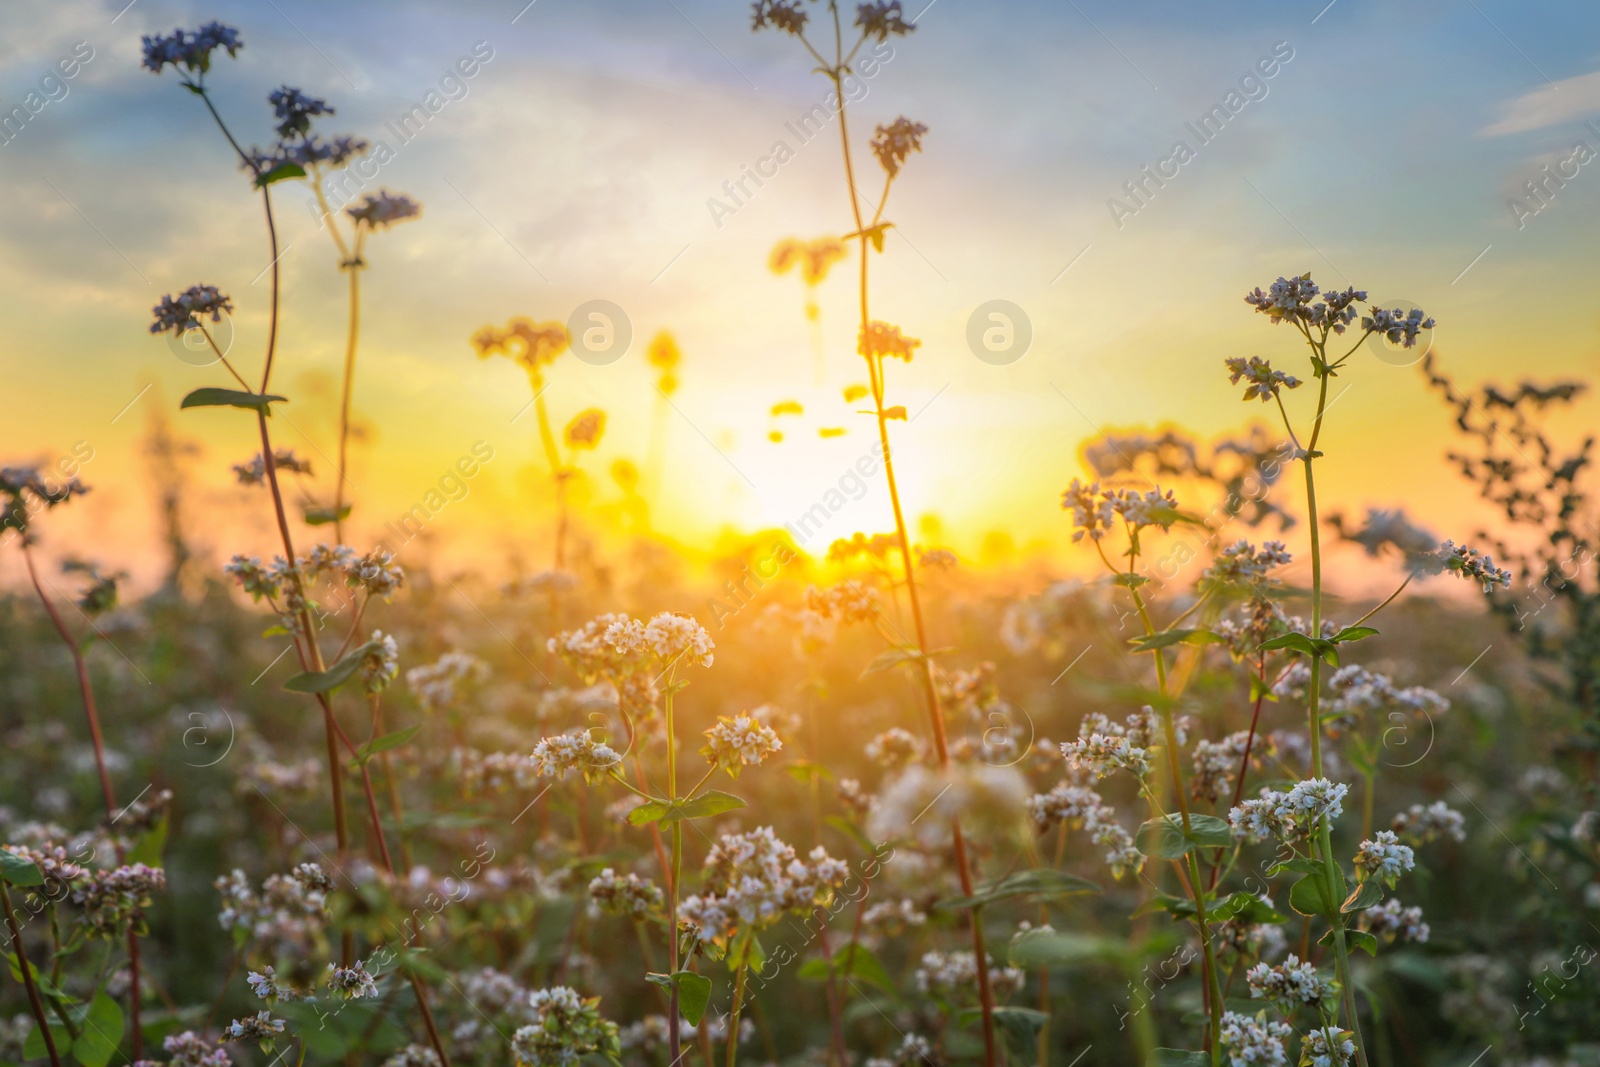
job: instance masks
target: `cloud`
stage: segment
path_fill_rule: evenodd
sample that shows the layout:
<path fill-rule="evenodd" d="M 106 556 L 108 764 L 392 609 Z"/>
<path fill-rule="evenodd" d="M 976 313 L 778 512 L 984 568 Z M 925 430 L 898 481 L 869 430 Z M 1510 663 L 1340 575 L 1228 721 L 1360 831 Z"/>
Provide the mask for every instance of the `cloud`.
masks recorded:
<path fill-rule="evenodd" d="M 1499 136 L 1544 128 L 1600 111 L 1600 71 L 1562 80 L 1519 97 L 1505 104 L 1501 118 L 1480 131 L 1483 136 Z"/>

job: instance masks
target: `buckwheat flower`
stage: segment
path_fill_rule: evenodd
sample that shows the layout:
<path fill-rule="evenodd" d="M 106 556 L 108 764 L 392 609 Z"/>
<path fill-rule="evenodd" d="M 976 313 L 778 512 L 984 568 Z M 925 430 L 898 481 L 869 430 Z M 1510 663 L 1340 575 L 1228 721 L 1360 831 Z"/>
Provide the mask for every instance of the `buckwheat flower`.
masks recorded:
<path fill-rule="evenodd" d="M 808 587 L 805 596 L 806 609 L 825 619 L 837 619 L 848 623 L 859 622 L 870 622 L 878 616 L 882 610 L 876 591 L 870 587 L 854 580 L 847 580 L 824 590 L 814 586 Z"/>
<path fill-rule="evenodd" d="M 167 887 L 164 869 L 149 867 L 141 862 L 108 870 L 91 871 L 73 887 L 72 899 L 83 911 L 83 922 L 97 935 L 109 938 L 120 934 L 131 928 L 142 933 L 146 909 L 152 905 L 154 895 Z"/>
<path fill-rule="evenodd" d="M 406 673 L 406 683 L 426 711 L 439 711 L 453 706 L 458 700 L 458 687 L 464 690 L 487 680 L 490 672 L 489 665 L 471 653 L 450 650 L 434 663 L 411 668 Z"/>
<path fill-rule="evenodd" d="M 649 880 L 632 873 L 620 878 L 612 868 L 606 867 L 588 885 L 589 896 L 599 909 L 608 913 L 638 919 L 659 911 L 665 900 L 662 889 Z"/>
<path fill-rule="evenodd" d="M 1430 926 L 1423 919 L 1422 909 L 1418 907 L 1403 907 L 1398 899 L 1391 898 L 1382 905 L 1368 909 L 1361 914 L 1361 928 L 1388 941 L 1404 943 L 1426 943 L 1430 936 Z"/>
<path fill-rule="evenodd" d="M 383 549 L 374 549 L 364 556 L 351 560 L 345 568 L 346 583 L 352 588 L 361 587 L 371 596 L 389 598 L 404 582 L 404 571 L 394 560 L 393 554 Z"/>
<path fill-rule="evenodd" d="M 862 916 L 862 924 L 865 929 L 884 935 L 897 936 L 905 932 L 906 928 L 919 928 L 926 924 L 927 916 L 912 899 L 903 897 L 897 900 L 887 900 L 868 905 Z"/>
<path fill-rule="evenodd" d="M 184 1031 L 167 1037 L 163 1041 L 163 1047 L 172 1057 L 169 1063 L 175 1067 L 231 1067 L 232 1062 L 226 1050 L 217 1048 L 193 1031 Z"/>
<path fill-rule="evenodd" d="M 407 195 L 389 193 L 386 189 L 375 194 L 367 194 L 357 206 L 346 209 L 346 214 L 358 224 L 373 230 L 384 228 L 398 222 L 420 216 L 421 206 Z"/>
<path fill-rule="evenodd" d="M 929 131 L 926 125 L 901 116 L 888 125 L 878 125 L 870 144 L 871 149 L 891 179 L 895 177 L 909 154 L 914 151 L 921 151 L 921 138 Z"/>
<path fill-rule="evenodd" d="M 262 454 L 257 452 L 247 464 L 233 464 L 232 469 L 239 485 L 258 486 L 266 483 L 266 466 Z M 292 449 L 274 449 L 273 463 L 275 470 L 307 475 L 313 474 L 310 461 L 299 459 Z"/>
<path fill-rule="evenodd" d="M 1033 795 L 1027 798 L 1026 807 L 1037 829 L 1043 834 L 1063 821 L 1073 828 L 1082 827 L 1087 820 L 1092 820 L 1103 811 L 1109 816 L 1114 816 L 1114 812 L 1104 805 L 1100 794 L 1088 786 L 1075 785 L 1063 779 L 1047 793 Z"/>
<path fill-rule="evenodd" d="M 1282 801 L 1284 794 L 1271 791 L 1264 791 L 1261 797 L 1245 801 L 1230 809 L 1228 819 L 1233 839 L 1255 843 L 1272 838 L 1290 840 L 1298 836 L 1294 822 L 1283 812 Z"/>
<path fill-rule="evenodd" d="M 1427 805 L 1413 804 L 1405 812 L 1397 813 L 1392 821 L 1392 828 L 1400 837 L 1413 843 L 1426 843 L 1443 837 L 1459 842 L 1466 840 L 1464 816 L 1440 800 Z"/>
<path fill-rule="evenodd" d="M 1411 848 L 1398 842 L 1397 835 L 1391 830 L 1378 831 L 1374 838 L 1362 841 L 1353 862 L 1360 882 L 1374 877 L 1388 888 L 1394 888 L 1402 874 L 1414 868 L 1414 854 Z"/>
<path fill-rule="evenodd" d="M 1120 490 L 1110 491 L 1105 495 L 1114 513 L 1121 516 L 1134 529 L 1154 525 L 1166 530 L 1178 519 L 1176 499 L 1170 490 L 1164 493 L 1157 488 L 1141 493 L 1131 490 Z"/>
<path fill-rule="evenodd" d="M 1272 694 L 1280 699 L 1293 699 L 1300 700 L 1306 697 L 1311 674 L 1309 665 L 1302 659 L 1295 659 L 1279 676 L 1272 685 Z"/>
<path fill-rule="evenodd" d="M 608 745 L 595 739 L 589 731 L 581 730 L 542 739 L 532 752 L 533 772 L 541 777 L 564 778 L 569 771 L 578 770 L 587 782 L 594 782 L 605 776 L 607 772 L 621 762 L 622 757 Z"/>
<path fill-rule="evenodd" d="M 1230 375 L 1230 384 L 1238 384 L 1242 377 L 1248 383 L 1243 400 L 1258 399 L 1265 403 L 1270 402 L 1278 395 L 1279 389 L 1296 389 L 1302 384 L 1301 380 L 1287 373 L 1273 370 L 1269 361 L 1256 357 L 1250 357 L 1248 361 L 1241 357 L 1232 357 L 1224 360 Z"/>
<path fill-rule="evenodd" d="M 914 976 L 918 989 L 922 992 L 938 996 L 950 1002 L 967 1001 L 977 997 L 977 957 L 972 951 L 958 951 L 947 953 L 932 951 L 924 954 Z M 987 960 L 991 989 L 998 996 L 1009 995 L 1022 990 L 1027 977 L 1021 969 L 1013 967 L 996 967 L 991 958 Z"/>
<path fill-rule="evenodd" d="M 690 616 L 669 612 L 664 612 L 653 617 L 645 627 L 643 637 L 652 653 L 663 663 L 672 663 L 682 658 L 686 663 L 709 668 L 713 663 L 714 644 L 709 634 Z"/>
<path fill-rule="evenodd" d="M 1298 822 L 1313 827 L 1324 818 L 1331 822 L 1342 814 L 1342 801 L 1348 792 L 1348 786 L 1334 783 L 1326 778 L 1314 778 L 1298 782 L 1287 794 L 1285 802 Z"/>
<path fill-rule="evenodd" d="M 859 780 L 851 778 L 842 778 L 837 781 L 836 790 L 840 801 L 847 810 L 857 816 L 869 815 L 876 803 L 876 797 L 865 791 Z"/>
<path fill-rule="evenodd" d="M 1062 495 L 1062 508 L 1073 513 L 1073 523 L 1076 528 L 1072 536 L 1073 543 L 1081 541 L 1086 535 L 1092 540 L 1099 541 L 1105 536 L 1111 525 L 1113 514 L 1110 501 L 1101 494 L 1098 482 L 1086 484 L 1075 477 Z"/>
<path fill-rule="evenodd" d="M 471 340 L 480 359 L 496 354 L 503 354 L 534 375 L 542 374 L 542 369 L 570 347 L 570 337 L 564 324 L 557 322 L 537 324 L 527 318 L 513 318 L 503 331 L 487 326 L 479 330 Z"/>
<path fill-rule="evenodd" d="M 271 1018 L 270 1011 L 263 1010 L 252 1016 L 234 1020 L 223 1029 L 221 1039 L 224 1043 L 244 1041 L 270 1042 L 275 1036 L 284 1032 L 286 1021 Z"/>
<path fill-rule="evenodd" d="M 1126 736 L 1096 734 L 1061 744 L 1061 750 L 1069 765 L 1094 771 L 1096 777 L 1103 778 L 1118 770 L 1126 770 L 1140 778 L 1148 774 L 1151 765 L 1148 750 L 1132 745 Z"/>
<path fill-rule="evenodd" d="M 1497 567 L 1491 557 L 1465 545 L 1457 545 L 1448 539 L 1428 561 L 1427 568 L 1432 573 L 1441 573 L 1446 570 L 1463 578 L 1479 582 L 1484 593 L 1491 593 L 1498 585 L 1508 588 L 1512 585 L 1513 577 L 1510 571 Z"/>
<path fill-rule="evenodd" d="M 277 163 L 292 162 L 307 170 L 320 165 L 337 169 L 366 154 L 370 148 L 370 143 L 362 138 L 344 135 L 327 140 L 316 134 L 311 134 L 290 143 L 281 143 L 275 146 L 273 155 L 265 157 L 266 166 L 261 159 L 253 160 L 257 171 L 270 171 Z"/>
<path fill-rule="evenodd" d="M 169 332 L 180 334 L 201 323 L 208 315 L 213 323 L 221 321 L 222 315 L 233 311 L 232 300 L 214 285 L 193 285 L 175 297 L 169 294 L 162 297 L 160 302 L 152 310 L 154 320 L 149 330 L 153 334 Z"/>
<path fill-rule="evenodd" d="M 720 716 L 717 724 L 705 732 L 709 742 L 699 750 L 709 761 L 736 777 L 741 767 L 758 765 L 782 749 L 782 742 L 774 730 L 754 719 L 746 712 L 733 717 Z"/>
<path fill-rule="evenodd" d="M 865 753 L 868 759 L 882 767 L 893 770 L 920 759 L 923 754 L 924 746 L 917 737 L 900 727 L 894 727 L 875 736 L 865 745 Z"/>
<path fill-rule="evenodd" d="M 527 999 L 536 1022 L 516 1030 L 511 1041 L 512 1049 L 519 1059 L 532 1067 L 565 1067 L 576 1064 L 581 1056 L 597 1053 L 616 1063 L 621 1050 L 617 1025 L 604 1019 L 598 1011 L 599 997 L 583 999 L 569 987 L 559 986 L 532 992 Z"/>
<path fill-rule="evenodd" d="M 564 438 L 569 449 L 593 449 L 597 447 L 604 433 L 606 418 L 605 412 L 597 408 L 590 408 L 580 413 L 572 419 L 565 429 Z"/>
<path fill-rule="evenodd" d="M 1338 983 L 1321 977 L 1313 964 L 1301 961 L 1295 954 L 1289 954 L 1282 963 L 1274 966 L 1259 962 L 1247 972 L 1246 977 L 1253 998 L 1265 999 L 1286 1005 L 1301 1004 L 1314 1007 L 1339 991 Z"/>
<path fill-rule="evenodd" d="M 270 1005 L 283 1001 L 289 1002 L 298 999 L 298 995 L 293 988 L 279 981 L 272 966 L 267 966 L 260 972 L 250 971 L 247 977 L 247 983 L 256 996 Z"/>
<path fill-rule="evenodd" d="M 382 1067 L 440 1067 L 440 1061 L 436 1052 L 430 1047 L 412 1044 L 384 1060 Z"/>
<path fill-rule="evenodd" d="M 0 530 L 12 529 L 27 537 L 30 518 L 41 510 L 50 510 L 88 492 L 87 487 L 77 478 L 67 479 L 54 485 L 34 467 L 11 466 L 0 468 Z"/>
<path fill-rule="evenodd" d="M 383 692 L 398 675 L 398 645 L 394 637 L 379 630 L 374 630 L 368 640 L 372 646 L 363 658 L 359 670 L 363 688 L 369 695 Z"/>
<path fill-rule="evenodd" d="M 867 823 L 868 836 L 877 841 L 915 840 L 925 848 L 942 847 L 950 842 L 952 819 L 960 817 L 964 831 L 975 840 L 1006 840 L 1028 832 L 1027 783 L 1015 767 L 1001 767 L 962 761 L 937 771 L 916 763 L 908 767 L 885 785 Z"/>
<path fill-rule="evenodd" d="M 1303 1039 L 1299 1067 L 1345 1067 L 1354 1062 L 1355 1045 L 1351 1039 L 1353 1033 L 1333 1027 L 1310 1030 Z"/>
<path fill-rule="evenodd" d="M 1213 802 L 1231 793 L 1243 762 L 1247 746 L 1251 744 L 1251 731 L 1242 729 L 1217 742 L 1202 739 L 1196 742 L 1193 752 L 1194 771 L 1191 780 L 1191 788 L 1195 797 Z M 1262 739 L 1257 739 L 1256 745 L 1252 746 L 1252 756 L 1258 757 Z"/>
<path fill-rule="evenodd" d="M 921 346 L 921 340 L 903 335 L 899 327 L 873 319 L 861 330 L 858 341 L 858 350 L 860 354 L 869 358 L 893 357 L 910 363 L 915 349 Z"/>
<path fill-rule="evenodd" d="M 904 21 L 901 0 L 873 0 L 873 2 L 858 4 L 855 25 L 861 28 L 864 37 L 885 41 L 889 35 L 904 35 L 915 30 L 915 25 Z"/>
<path fill-rule="evenodd" d="M 310 132 L 311 120 L 317 116 L 334 114 L 335 110 L 323 100 L 309 96 L 299 89 L 285 85 L 269 93 L 268 100 L 273 107 L 278 123 L 276 130 L 280 137 L 303 136 Z"/>
<path fill-rule="evenodd" d="M 158 75 L 166 65 L 185 68 L 192 73 L 203 75 L 210 68 L 211 54 L 216 48 L 224 48 L 232 58 L 243 46 L 237 30 L 212 21 L 191 32 L 176 28 L 172 34 L 143 35 L 142 39 L 143 67 Z"/>
<path fill-rule="evenodd" d="M 1405 313 L 1399 308 L 1391 310 L 1374 307 L 1370 309 L 1370 315 L 1362 318 L 1362 326 L 1365 331 L 1381 335 L 1389 342 L 1407 348 L 1415 347 L 1420 330 L 1431 329 L 1437 324 L 1433 318 L 1424 316 L 1423 311 L 1414 308 Z"/>
<path fill-rule="evenodd" d="M 1289 564 L 1293 558 L 1281 541 L 1267 541 L 1258 549 L 1242 538 L 1223 549 L 1201 575 L 1200 587 L 1256 586 L 1267 579 L 1272 569 Z"/>
<path fill-rule="evenodd" d="M 752 31 L 758 31 L 770 25 L 779 30 L 798 36 L 803 35 L 803 28 L 809 16 L 803 8 L 801 0 L 757 0 L 752 4 L 753 16 Z"/>
<path fill-rule="evenodd" d="M 326 987 L 332 992 L 346 1000 L 351 1000 L 378 996 L 378 990 L 375 979 L 368 971 L 363 961 L 356 960 L 348 968 L 329 963 L 327 970 Z"/>
<path fill-rule="evenodd" d="M 1286 1067 L 1287 1063 L 1285 1041 L 1294 1032 L 1290 1026 L 1282 1022 L 1267 1019 L 1265 1012 L 1258 1012 L 1254 1018 L 1229 1010 L 1222 1015 L 1219 1043 L 1228 1051 L 1231 1063 L 1237 1065 L 1259 1065 L 1263 1067 Z"/>
<path fill-rule="evenodd" d="M 1259 288 L 1246 295 L 1245 301 L 1255 307 L 1258 313 L 1268 314 L 1275 324 L 1286 318 L 1308 320 L 1311 316 L 1309 308 L 1311 302 L 1321 291 L 1308 274 L 1292 278 L 1279 277 L 1265 293 Z"/>

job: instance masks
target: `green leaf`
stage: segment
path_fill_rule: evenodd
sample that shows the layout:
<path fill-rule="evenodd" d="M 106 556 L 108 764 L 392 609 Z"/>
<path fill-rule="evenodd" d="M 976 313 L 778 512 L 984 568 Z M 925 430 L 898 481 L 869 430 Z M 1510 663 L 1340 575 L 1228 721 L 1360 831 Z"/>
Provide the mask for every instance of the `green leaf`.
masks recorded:
<path fill-rule="evenodd" d="M 1113 584 L 1131 588 L 1137 588 L 1147 583 L 1150 579 L 1144 575 L 1122 573 L 1118 572 L 1108 580 Z"/>
<path fill-rule="evenodd" d="M 1336 911 L 1334 894 L 1329 891 L 1327 881 L 1321 872 L 1314 874 L 1307 874 L 1292 885 L 1289 897 L 1291 907 L 1301 915 L 1309 917 L 1321 917 L 1333 922 Z"/>
<path fill-rule="evenodd" d="M 1234 842 L 1229 824 L 1219 817 L 1195 813 L 1189 818 L 1190 833 L 1185 834 L 1181 814 L 1173 813 L 1148 820 L 1139 829 L 1137 838 L 1140 849 L 1147 854 L 1170 860 L 1179 859 L 1192 849 L 1202 847 L 1230 847 Z"/>
<path fill-rule="evenodd" d="M 1162 1048 L 1157 1048 L 1152 1051 L 1146 1062 L 1146 1067 L 1210 1067 L 1211 1059 L 1203 1052 Z"/>
<path fill-rule="evenodd" d="M 1016 1006 L 998 1006 L 993 1009 L 993 1018 L 999 1026 L 1012 1050 L 1013 1054 L 1031 1063 L 1036 1052 L 1038 1035 L 1049 1019 L 1048 1013 L 1036 1009 Z M 983 1012 L 978 1007 L 961 1010 L 956 1020 L 958 1026 L 971 1026 L 981 1021 Z"/>
<path fill-rule="evenodd" d="M 423 728 L 422 724 L 417 725 L 383 735 L 359 746 L 350 762 L 351 770 L 357 770 L 375 755 L 400 747 L 410 742 Z"/>
<path fill-rule="evenodd" d="M 1354 929 L 1346 929 L 1347 946 L 1364 950 L 1371 956 L 1377 957 L 1378 941 L 1374 935 L 1368 932 Z M 1319 940 L 1319 944 L 1331 948 L 1335 943 L 1334 932 L 1331 928 Z"/>
<path fill-rule="evenodd" d="M 83 1067 L 106 1067 L 120 1043 L 124 1026 L 124 1017 L 121 1007 L 103 991 L 96 994 L 84 1018 L 81 1032 L 71 1048 L 72 1054 Z"/>
<path fill-rule="evenodd" d="M 24 1042 L 22 1059 L 31 1061 L 48 1059 L 48 1050 L 44 1040 L 43 1033 L 35 1022 Z M 70 1050 L 73 1040 L 65 1025 L 56 1021 L 51 1021 L 49 1029 L 56 1048 L 61 1055 L 65 1056 Z"/>
<path fill-rule="evenodd" d="M 873 952 L 863 944 L 844 944 L 830 959 L 816 958 L 806 961 L 797 972 L 801 979 L 809 981 L 826 981 L 830 976 L 858 979 L 868 982 L 892 994 L 895 990 L 893 982 L 882 964 Z"/>
<path fill-rule="evenodd" d="M 1277 702 L 1278 699 L 1270 684 L 1257 675 L 1249 675 L 1250 691 L 1249 700 L 1252 704 L 1258 701 L 1266 701 Z"/>
<path fill-rule="evenodd" d="M 284 396 L 213 387 L 203 387 L 186 394 L 179 408 L 229 406 L 259 411 L 270 415 L 270 402 L 288 402 Z"/>
<path fill-rule="evenodd" d="M 298 164 L 286 161 L 267 171 L 257 175 L 253 182 L 255 188 L 262 188 L 283 180 L 306 177 L 306 171 Z"/>
<path fill-rule="evenodd" d="M 1362 911 L 1380 903 L 1384 895 L 1384 887 L 1375 879 L 1370 879 L 1360 884 L 1351 892 L 1340 908 L 1341 913 L 1349 913 Z"/>
<path fill-rule="evenodd" d="M 367 642 L 344 655 L 332 666 L 321 672 L 303 672 L 290 677 L 283 686 L 290 691 L 315 694 L 330 692 L 350 679 L 356 672 L 364 658 L 378 647 L 377 642 Z"/>
<path fill-rule="evenodd" d="M 1369 626 L 1350 626 L 1342 629 L 1329 640 L 1335 644 L 1362 640 L 1363 639 L 1380 634 L 1378 630 Z"/>
<path fill-rule="evenodd" d="M 1011 965 L 1026 969 L 1067 967 L 1095 963 L 1123 964 L 1129 960 L 1129 949 L 1125 942 L 1119 939 L 1078 934 L 1032 930 L 1016 936 L 1008 947 L 1008 960 Z"/>
<path fill-rule="evenodd" d="M 1031 868 L 1006 877 L 981 884 L 971 896 L 957 897 L 938 902 L 936 908 L 950 910 L 979 907 L 999 900 L 1026 897 L 1048 899 L 1077 895 L 1095 894 L 1101 892 L 1098 886 L 1084 879 L 1050 868 Z"/>
<path fill-rule="evenodd" d="M 1158 894 L 1134 910 L 1130 917 L 1134 918 L 1164 910 L 1174 918 L 1181 920 L 1191 918 L 1197 914 L 1197 909 L 1192 899 L 1164 894 Z"/>
<path fill-rule="evenodd" d="M 1302 858 L 1295 858 L 1276 865 L 1269 869 L 1268 873 L 1271 877 L 1276 877 L 1288 872 L 1292 872 L 1311 875 L 1322 875 L 1324 868 L 1318 861 Z"/>
<path fill-rule="evenodd" d="M 1153 651 L 1179 644 L 1201 645 L 1226 642 L 1223 637 L 1210 630 L 1209 629 L 1174 629 L 1129 639 L 1129 643 L 1134 652 Z"/>
<path fill-rule="evenodd" d="M 303 507 L 303 518 L 305 523 L 310 526 L 315 526 L 335 523 L 349 516 L 351 509 L 351 505 L 344 505 L 336 509 L 331 507 L 307 505 Z"/>
<path fill-rule="evenodd" d="M 35 864 L 5 849 L 0 848 L 0 876 L 9 884 L 21 887 L 41 886 L 44 881 L 43 875 Z"/>
<path fill-rule="evenodd" d="M 164 813 L 155 824 L 139 838 L 135 845 L 127 851 L 125 858 L 127 864 L 142 863 L 152 867 L 162 866 L 162 858 L 169 831 L 169 817 Z"/>
<path fill-rule="evenodd" d="M 79 1003 L 76 999 L 55 986 L 46 975 L 35 966 L 30 966 L 34 981 L 41 994 L 68 1005 Z M 8 965 L 12 979 L 20 985 L 24 983 L 19 962 L 15 954 L 5 952 L 4 957 Z"/>
<path fill-rule="evenodd" d="M 645 975 L 647 981 L 667 989 L 677 986 L 679 993 L 679 1007 L 682 1015 L 693 1025 L 697 1025 L 703 1015 L 711 994 L 711 983 L 708 977 L 687 970 L 682 970 L 669 974 L 652 972 Z"/>
<path fill-rule="evenodd" d="M 860 676 L 864 678 L 890 669 L 904 663 L 916 662 L 922 658 L 922 653 L 914 646 L 899 646 L 885 651 L 874 658 Z"/>
<path fill-rule="evenodd" d="M 747 806 L 742 799 L 722 791 L 712 790 L 692 800 L 679 799 L 671 801 L 654 798 L 634 808 L 628 815 L 628 821 L 634 825 L 643 825 L 657 821 L 666 822 L 707 817 Z"/>
<path fill-rule="evenodd" d="M 1258 647 L 1263 650 L 1277 650 L 1288 649 L 1312 656 L 1318 655 L 1318 651 L 1311 638 L 1303 634 L 1292 632 L 1267 640 Z"/>
<path fill-rule="evenodd" d="M 1244 891 L 1236 891 L 1217 905 L 1214 910 L 1208 910 L 1208 920 L 1224 922 L 1239 920 L 1251 923 L 1277 924 L 1285 922 L 1287 918 L 1256 896 Z"/>

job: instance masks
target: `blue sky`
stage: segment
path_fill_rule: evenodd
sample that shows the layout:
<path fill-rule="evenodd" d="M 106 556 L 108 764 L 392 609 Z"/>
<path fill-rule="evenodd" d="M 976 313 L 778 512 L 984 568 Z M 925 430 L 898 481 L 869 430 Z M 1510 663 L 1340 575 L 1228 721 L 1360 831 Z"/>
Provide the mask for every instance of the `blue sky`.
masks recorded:
<path fill-rule="evenodd" d="M 31 403 L 0 432 L 8 456 L 65 452 L 76 439 L 99 441 L 107 509 L 132 521 L 145 514 L 133 483 L 143 408 L 109 422 L 131 398 L 167 404 L 207 379 L 143 332 L 158 295 L 208 280 L 235 294 L 241 345 L 257 344 L 264 324 L 260 212 L 196 99 L 139 68 L 139 35 L 216 18 L 239 27 L 247 47 L 212 76 L 218 105 L 246 144 L 269 138 L 266 92 L 284 82 L 329 99 L 339 112 L 323 129 L 388 141 L 396 153 L 374 182 L 422 200 L 424 217 L 373 240 L 359 406 L 374 432 L 360 463 L 385 507 L 400 508 L 469 442 L 490 432 L 509 460 L 480 500 L 482 524 L 518 497 L 536 446 L 510 419 L 527 400 L 511 366 L 475 362 L 465 341 L 476 327 L 518 314 L 557 320 L 589 298 L 621 304 L 641 339 L 670 328 L 687 356 L 674 424 L 667 524 L 689 538 L 777 521 L 806 505 L 865 445 L 838 388 L 855 380 L 849 284 L 834 277 L 821 291 L 828 374 L 816 382 L 798 282 L 763 269 L 778 238 L 842 233 L 849 223 L 834 132 L 807 144 L 720 227 L 707 205 L 825 92 L 792 39 L 749 32 L 748 5 L 698 0 L 312 4 L 294 1 L 10 3 L 0 10 L 0 102 L 10 109 L 80 40 L 96 50 L 79 75 L 0 152 L 7 188 L 0 310 L 8 378 Z M 1080 443 L 1106 427 L 1175 421 L 1213 435 L 1252 418 L 1219 371 L 1223 356 L 1293 352 L 1239 301 L 1245 290 L 1297 271 L 1423 306 L 1440 320 L 1440 351 L 1465 378 L 1593 373 L 1597 325 L 1588 294 L 1600 168 L 1586 165 L 1520 226 L 1507 201 L 1584 138 L 1600 152 L 1599 6 L 1459 0 L 1193 4 L 912 0 L 917 23 L 849 112 L 858 159 L 873 124 L 905 114 L 932 128 L 893 194 L 888 252 L 874 263 L 874 308 L 926 343 L 891 383 L 893 397 L 926 414 L 904 429 L 908 491 L 914 511 L 939 511 L 969 544 L 1000 525 L 1022 538 L 1049 536 Z M 1470 494 L 1443 475 L 1445 417 L 1412 373 L 1371 361 L 1344 406 L 1345 490 L 1371 501 L 1467 508 Z M 287 244 L 283 375 L 302 449 L 327 450 L 344 310 L 332 253 L 297 187 L 277 194 Z M 639 455 L 653 394 L 637 347 L 612 368 L 569 365 L 550 398 L 560 412 L 598 404 L 616 413 L 606 455 Z M 1108 204 L 1276 48 L 1294 52 L 1226 128 L 1119 227 Z M 1008 368 L 977 361 L 963 339 L 972 308 L 995 297 L 1020 304 L 1034 323 L 1034 348 Z M 494 55 L 413 141 L 402 145 L 386 130 L 481 41 Z M 808 426 L 852 425 L 845 439 L 766 443 L 767 406 L 793 395 L 808 404 Z M 185 415 L 218 478 L 251 447 L 240 426 Z M 869 500 L 855 526 L 881 526 Z"/>

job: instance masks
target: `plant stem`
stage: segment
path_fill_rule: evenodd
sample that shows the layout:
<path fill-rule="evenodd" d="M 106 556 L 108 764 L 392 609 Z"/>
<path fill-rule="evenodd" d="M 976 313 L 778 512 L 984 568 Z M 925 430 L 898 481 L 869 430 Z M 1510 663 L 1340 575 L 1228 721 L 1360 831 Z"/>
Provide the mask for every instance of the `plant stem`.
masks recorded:
<path fill-rule="evenodd" d="M 32 964 L 25 953 L 19 926 L 16 920 L 8 890 L 4 879 L 0 877 L 0 904 L 4 909 L 7 923 L 10 930 L 15 954 L 32 1011 L 40 1031 L 53 1067 L 61 1067 L 61 1060 L 34 980 Z"/>
<path fill-rule="evenodd" d="M 671 873 L 669 881 L 668 939 L 669 973 L 676 974 L 680 969 L 677 914 L 680 891 L 682 860 L 682 819 L 673 820 L 671 831 Z M 667 744 L 667 780 L 669 798 L 676 798 L 676 759 L 674 717 L 673 669 L 668 675 L 668 691 L 663 700 L 664 720 Z M 678 1065 L 681 1054 L 679 991 L 675 978 L 670 989 L 668 1018 L 669 1062 Z"/>

